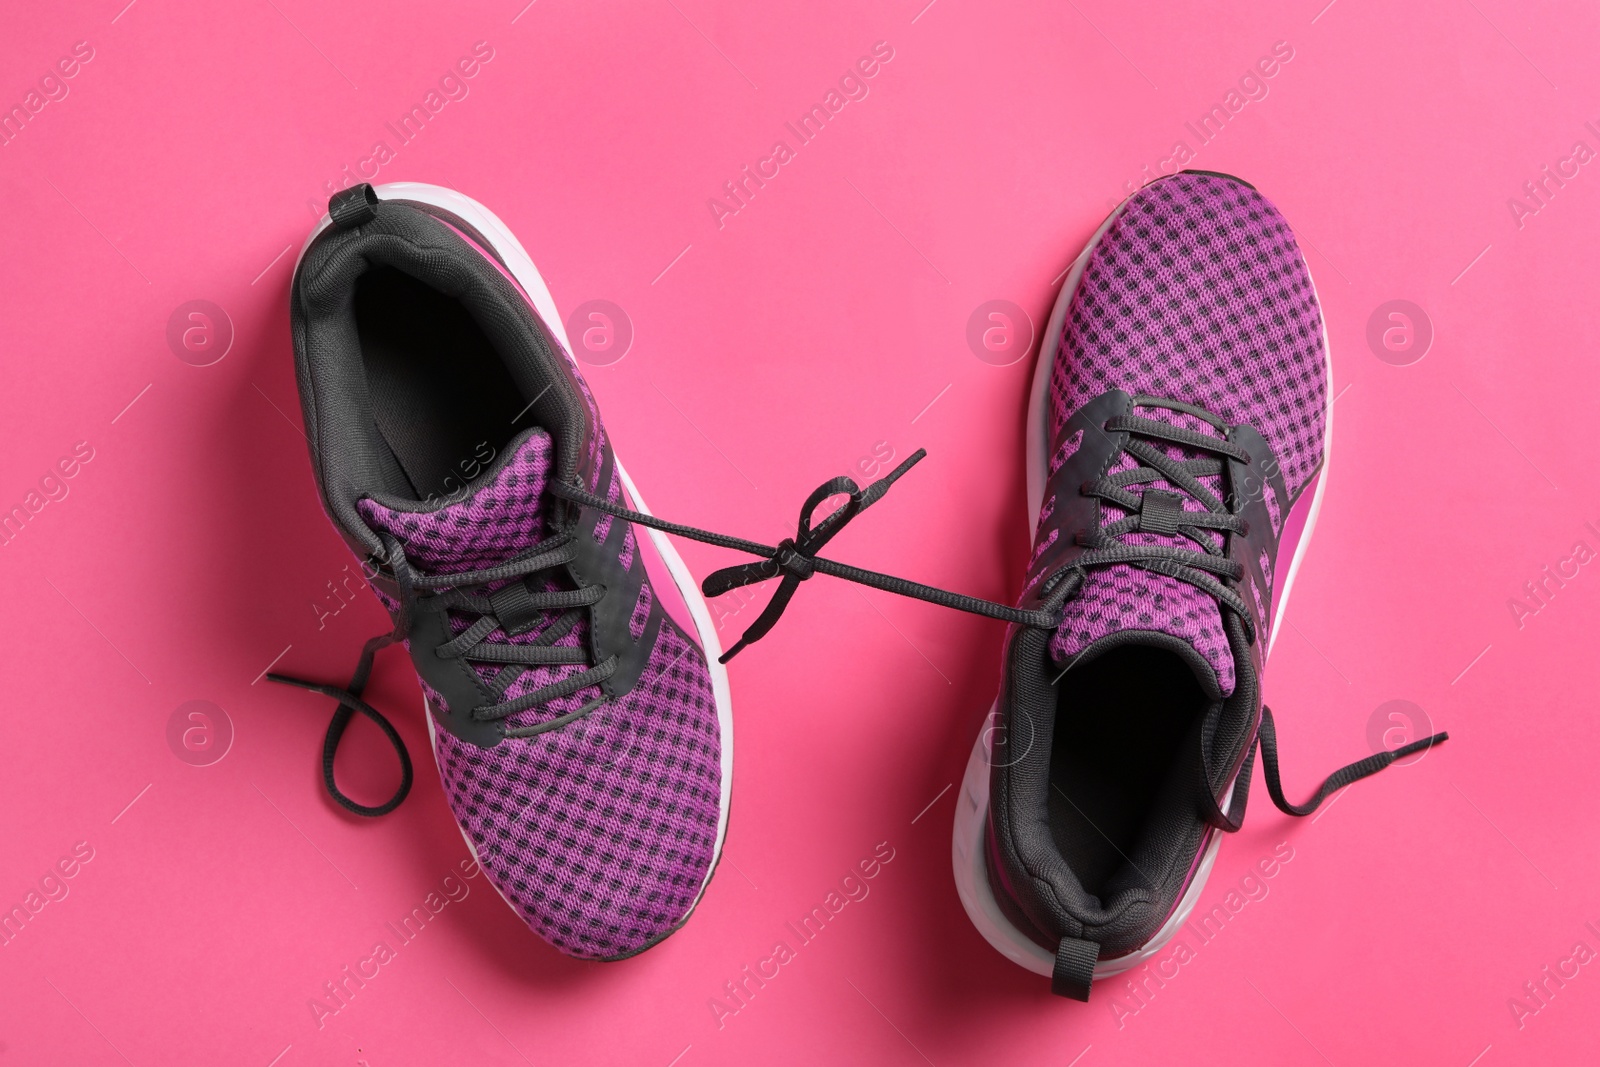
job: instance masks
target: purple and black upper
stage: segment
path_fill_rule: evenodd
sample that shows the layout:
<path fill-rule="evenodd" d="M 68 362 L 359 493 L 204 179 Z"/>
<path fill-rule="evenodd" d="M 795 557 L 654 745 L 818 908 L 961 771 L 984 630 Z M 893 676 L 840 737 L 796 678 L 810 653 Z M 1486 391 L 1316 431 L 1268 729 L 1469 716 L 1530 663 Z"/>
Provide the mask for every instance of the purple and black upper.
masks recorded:
<path fill-rule="evenodd" d="M 1082 967 L 1137 951 L 1157 935 L 1193 878 L 1213 833 L 1237 827 L 1261 721 L 1260 678 L 1283 584 L 1324 464 L 1328 371 L 1321 314 L 1305 262 L 1281 214 L 1254 187 L 1225 176 L 1188 171 L 1147 185 L 1119 208 L 1090 248 L 1058 338 L 1045 338 L 1050 371 L 1046 481 L 1020 607 L 1062 612 L 1054 632 L 1015 626 L 1009 635 L 996 741 L 991 755 L 988 871 L 996 899 L 1017 930 L 1058 955 L 1058 991 L 1088 996 Z M 1243 767 L 1245 784 L 1232 804 L 1227 797 Z"/>
<path fill-rule="evenodd" d="M 533 930 L 568 955 L 605 960 L 633 955 L 662 939 L 686 920 L 711 876 L 725 824 L 722 728 L 707 659 L 682 596 L 649 534 L 632 523 L 556 495 L 563 484 L 631 508 L 596 405 L 582 376 L 488 238 L 462 218 L 430 202 L 378 198 L 368 186 L 336 197 L 332 224 L 310 244 L 294 277 L 291 312 L 298 378 L 313 466 L 327 511 L 353 551 L 369 561 L 373 587 L 393 618 L 422 683 L 443 790 L 465 837 L 492 883 Z M 321 687 L 341 701 L 339 716 L 376 713 L 360 700 L 364 668 L 347 691 Z M 326 781 L 335 799 L 363 815 L 381 811 L 346 799 L 332 780 L 331 753 L 343 728 L 338 716 L 329 737 Z"/>

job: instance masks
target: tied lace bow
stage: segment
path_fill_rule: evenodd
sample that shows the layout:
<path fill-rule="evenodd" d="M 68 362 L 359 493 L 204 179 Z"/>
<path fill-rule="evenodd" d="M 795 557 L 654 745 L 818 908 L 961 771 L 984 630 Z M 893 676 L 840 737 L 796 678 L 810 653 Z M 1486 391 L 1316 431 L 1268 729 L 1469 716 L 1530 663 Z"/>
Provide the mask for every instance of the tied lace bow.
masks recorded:
<path fill-rule="evenodd" d="M 700 586 L 708 599 L 782 575 L 780 585 L 756 620 L 718 660 L 723 663 L 770 632 L 781 617 L 802 582 L 820 573 L 901 595 L 1011 623 L 1052 629 L 1061 621 L 1057 613 L 1025 610 L 939 589 L 820 557 L 816 554 L 861 512 L 883 497 L 894 483 L 927 455 L 920 448 L 888 474 L 864 488 L 848 476 L 839 476 L 821 485 L 807 498 L 800 512 L 796 536 L 772 546 L 668 522 L 617 505 L 578 488 L 557 482 L 550 491 L 564 499 L 664 532 L 761 557 L 761 561 L 723 568 L 709 575 Z M 844 495 L 846 502 L 813 526 L 812 515 L 828 498 Z"/>

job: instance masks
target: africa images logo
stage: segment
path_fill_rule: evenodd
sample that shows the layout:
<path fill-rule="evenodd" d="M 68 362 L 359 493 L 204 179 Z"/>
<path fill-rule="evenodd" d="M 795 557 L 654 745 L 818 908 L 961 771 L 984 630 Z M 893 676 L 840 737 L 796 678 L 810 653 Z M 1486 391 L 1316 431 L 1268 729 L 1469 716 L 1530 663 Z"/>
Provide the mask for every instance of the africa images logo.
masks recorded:
<path fill-rule="evenodd" d="M 1152 165 L 1145 164 L 1136 178 L 1125 181 L 1121 188 L 1122 196 L 1130 196 L 1140 188 L 1162 176 L 1174 174 L 1191 164 L 1203 148 L 1218 138 L 1229 123 L 1251 104 L 1265 100 L 1271 91 L 1269 81 L 1278 75 L 1295 57 L 1295 50 L 1287 40 L 1273 42 L 1270 53 L 1261 56 L 1241 74 L 1234 85 L 1228 87 L 1219 99 L 1192 121 L 1185 121 L 1184 130 L 1195 139 L 1193 147 L 1184 137 L 1175 139 L 1169 156 Z"/>
<path fill-rule="evenodd" d="M 84 66 L 95 58 L 95 50 L 88 40 L 80 40 L 73 45 L 69 54 L 61 57 L 54 66 L 37 79 L 36 87 L 30 87 L 17 102 L 7 107 L 0 105 L 0 147 L 7 146 L 52 103 L 64 101 L 70 93 L 69 80 L 75 78 Z"/>
<path fill-rule="evenodd" d="M 471 893 L 471 880 L 479 876 L 481 869 L 475 860 L 461 859 L 409 913 L 384 925 L 384 935 L 376 940 L 369 954 L 341 967 L 335 977 L 324 982 L 321 991 L 307 1000 L 307 1006 L 319 1031 L 325 1027 L 328 1019 L 337 1015 L 352 1003 L 357 994 L 399 957 L 399 952 L 417 939 L 423 932 L 450 904 L 463 902 Z"/>
<path fill-rule="evenodd" d="M 1564 157 L 1557 156 L 1553 169 L 1550 163 L 1542 164 L 1540 174 L 1524 182 L 1521 194 L 1508 198 L 1506 202 L 1509 213 L 1518 230 L 1523 229 L 1528 219 L 1542 212 L 1571 181 L 1579 177 L 1584 167 L 1596 157 L 1596 151 L 1581 139 L 1574 141 L 1568 154 Z M 1593 120 L 1584 123 L 1584 130 L 1600 139 L 1600 128 Z"/>
<path fill-rule="evenodd" d="M 744 165 L 738 176 L 723 183 L 723 194 L 707 199 L 707 207 L 719 231 L 724 227 L 727 219 L 743 210 L 759 190 L 781 173 L 781 168 L 798 158 L 798 150 L 812 142 L 845 108 L 848 103 L 865 100 L 870 91 L 869 83 L 896 54 L 887 41 L 877 41 L 869 54 L 861 57 L 838 78 L 837 87 L 828 87 L 819 103 L 814 104 L 794 121 L 783 124 L 794 145 L 786 138 L 776 139 L 766 157 L 758 159 L 754 165 Z"/>
<path fill-rule="evenodd" d="M 417 102 L 404 111 L 393 121 L 383 123 L 388 136 L 375 141 L 366 156 L 343 166 L 338 177 L 323 182 L 321 197 L 307 199 L 307 208 L 315 218 L 325 213 L 327 199 L 343 189 L 376 179 L 382 169 L 397 159 L 398 151 L 417 138 L 431 122 L 435 121 L 449 103 L 463 101 L 470 94 L 470 80 L 478 76 L 484 67 L 495 58 L 495 50 L 489 42 L 482 40 L 473 43 L 470 54 L 462 56 L 437 79 L 437 85 L 428 87 Z"/>
<path fill-rule="evenodd" d="M 725 982 L 722 991 L 707 1000 L 708 1008 L 720 1031 L 728 1020 L 750 1006 L 755 996 L 797 959 L 800 950 L 814 942 L 830 924 L 834 923 L 849 904 L 865 902 L 871 891 L 871 883 L 896 856 L 896 851 L 887 840 L 876 844 L 871 854 L 861 859 L 840 878 L 837 888 L 830 887 L 820 901 L 798 919 L 784 923 L 784 935 L 776 940 L 769 955 L 741 968 L 736 977 Z"/>

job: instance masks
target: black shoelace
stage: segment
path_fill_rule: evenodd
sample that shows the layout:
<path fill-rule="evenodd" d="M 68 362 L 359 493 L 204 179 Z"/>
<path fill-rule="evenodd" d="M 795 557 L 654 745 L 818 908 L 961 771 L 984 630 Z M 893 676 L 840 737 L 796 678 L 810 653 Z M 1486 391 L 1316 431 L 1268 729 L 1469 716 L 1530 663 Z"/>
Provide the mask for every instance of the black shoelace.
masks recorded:
<path fill-rule="evenodd" d="M 368 640 L 350 684 L 343 688 L 270 672 L 268 680 L 310 690 L 339 701 L 323 741 L 323 778 L 330 796 L 349 811 L 366 816 L 386 815 L 407 797 L 414 775 L 405 743 L 384 715 L 361 698 L 377 651 L 406 637 L 419 595 L 439 597 L 448 610 L 477 616 L 465 631 L 435 649 L 436 654 L 476 664 L 502 665 L 489 685 L 497 702 L 469 710 L 477 721 L 500 720 L 601 683 L 616 670 L 616 656 L 592 664 L 587 648 L 554 646 L 605 593 L 602 587 L 519 594 L 518 611 L 562 612 L 530 645 L 491 640 L 491 635 L 503 630 L 491 584 L 558 569 L 574 557 L 576 534 L 571 527 L 501 566 L 465 572 L 423 575 L 411 568 L 398 541 L 384 535 L 385 571 L 396 583 L 400 602 L 394 631 Z M 707 598 L 782 575 L 781 583 L 758 618 L 719 660 L 724 663 L 769 632 L 786 609 L 800 583 L 819 573 L 1007 622 L 1051 629 L 1059 624 L 1059 614 L 1025 610 L 938 589 L 819 557 L 815 554 L 927 453 L 920 449 L 887 475 L 864 489 L 848 477 L 833 478 L 811 494 L 801 511 L 797 535 L 772 546 L 667 522 L 559 482 L 549 486 L 554 495 L 641 526 L 761 557 L 762 561 L 717 570 L 701 583 Z M 391 799 L 377 806 L 363 805 L 343 794 L 334 778 L 334 757 L 353 715 L 362 714 L 377 725 L 398 753 L 403 779 Z M 555 664 L 585 665 L 585 669 L 511 700 L 504 693 L 531 667 Z M 536 725 L 506 729 L 505 737 L 526 738 L 559 728 L 592 713 L 606 701 L 602 698 Z M 829 497 L 844 495 L 847 501 L 813 527 L 811 514 Z"/>
<path fill-rule="evenodd" d="M 553 647 L 605 593 L 600 587 L 532 593 L 518 608 L 562 613 L 531 645 L 489 640 L 502 626 L 488 585 L 559 568 L 573 558 L 575 533 L 569 528 L 500 567 L 425 576 L 411 568 L 399 543 L 385 534 L 386 569 L 400 592 L 395 630 L 367 641 L 350 684 L 342 688 L 271 672 L 267 679 L 311 690 L 339 701 L 323 741 L 323 776 L 329 795 L 356 815 L 379 816 L 395 809 L 410 791 L 414 771 L 404 742 L 383 714 L 361 699 L 377 651 L 405 637 L 418 595 L 441 596 L 445 608 L 478 616 L 465 631 L 436 649 L 438 656 L 500 666 L 489 687 L 497 702 L 469 710 L 480 721 L 500 720 L 601 683 L 616 670 L 616 656 L 595 664 L 584 647 Z M 1107 421 L 1105 430 L 1129 434 L 1124 450 L 1143 465 L 1088 483 L 1082 491 L 1130 513 L 1078 537 L 1087 550 L 1046 585 L 1071 582 L 1063 601 L 1080 587 L 1090 569 L 1127 564 L 1155 571 L 1202 589 L 1237 620 L 1248 643 L 1259 639 L 1249 607 L 1230 585 L 1244 578 L 1242 565 L 1229 560 L 1210 532 L 1246 534 L 1247 523 L 1198 480 L 1222 474 L 1226 457 L 1249 463 L 1249 454 L 1226 440 L 1152 419 L 1123 415 Z M 760 557 L 760 561 L 719 569 L 701 583 L 707 598 L 781 576 L 781 583 L 759 616 L 719 660 L 724 663 L 772 630 L 802 582 L 818 573 L 1010 623 L 1052 630 L 1061 623 L 1060 612 L 1030 611 L 943 590 L 826 559 L 816 553 L 927 454 L 919 449 L 883 478 L 862 489 L 851 477 L 834 478 L 813 491 L 801 509 L 796 536 L 773 546 L 664 521 L 561 482 L 549 486 L 554 495 L 638 525 Z M 1449 738 L 1444 732 L 1351 764 L 1330 775 L 1305 805 L 1289 804 L 1281 790 L 1274 720 L 1266 706 L 1239 769 L 1229 815 L 1208 788 L 1202 789 L 1202 811 L 1209 823 L 1232 833 L 1241 827 L 1256 751 L 1259 745 L 1269 792 L 1279 809 L 1296 817 L 1312 813 L 1332 792 Z M 365 806 L 341 793 L 332 770 L 338 746 L 355 713 L 372 719 L 397 751 L 403 778 L 394 795 L 382 805 Z M 1152 530 L 1148 516 L 1156 513 L 1128 488 L 1162 480 L 1189 493 L 1206 510 L 1187 512 L 1175 493 L 1160 532 L 1182 535 L 1199 548 L 1120 544 L 1123 534 Z M 583 665 L 585 669 L 508 701 L 503 695 L 530 667 L 559 664 Z M 506 737 L 531 737 L 575 722 L 606 703 L 602 697 L 539 724 L 505 730 Z M 1140 396 L 1134 405 L 1183 411 L 1226 431 L 1226 422 L 1191 404 Z M 828 498 L 843 495 L 847 501 L 813 526 L 812 513 Z M 1197 459 L 1176 460 L 1159 447 L 1165 443 L 1211 454 Z M 1213 780 L 1204 745 L 1198 756 L 1203 783 Z"/>
<path fill-rule="evenodd" d="M 1391 750 L 1381 752 L 1341 768 L 1327 777 L 1308 801 L 1299 805 L 1289 802 L 1283 793 L 1279 773 L 1275 723 L 1270 709 L 1263 705 L 1257 734 L 1239 771 L 1229 814 L 1224 814 L 1207 789 L 1201 793 L 1212 802 L 1204 811 L 1207 822 L 1227 832 L 1235 832 L 1242 826 L 1258 743 L 1263 759 L 1263 772 L 1270 796 L 1280 811 L 1292 816 L 1303 817 L 1316 811 L 1328 796 L 1354 782 L 1377 773 L 1397 760 L 1426 750 L 1448 739 L 1448 733 L 1442 732 Z"/>
<path fill-rule="evenodd" d="M 387 561 L 380 569 L 395 582 L 400 606 L 394 631 L 368 640 L 350 684 L 342 688 L 273 672 L 266 675 L 270 681 L 297 686 L 333 698 L 339 702 L 324 739 L 323 778 L 330 795 L 347 810 L 366 816 L 384 815 L 402 803 L 412 784 L 413 772 L 406 746 L 383 714 L 361 699 L 377 651 L 406 637 L 419 593 L 438 597 L 446 609 L 478 616 L 465 630 L 435 649 L 437 656 L 499 667 L 488 686 L 496 701 L 470 710 L 469 715 L 479 721 L 497 721 L 601 683 L 616 670 L 616 656 L 591 665 L 588 652 L 580 647 L 554 647 L 580 620 L 583 609 L 603 598 L 604 588 L 529 592 L 519 582 L 506 587 L 515 604 L 488 593 L 487 586 L 553 570 L 573 560 L 576 548 L 571 531 L 541 541 L 507 564 L 472 571 L 423 575 L 411 566 L 401 545 L 391 535 L 382 535 L 383 553 Z M 394 796 L 379 806 L 362 805 L 345 795 L 336 784 L 333 765 L 338 746 L 354 714 L 360 713 L 375 723 L 397 751 L 403 778 Z M 561 612 L 531 643 L 519 644 L 488 639 L 503 627 L 497 613 L 514 606 L 520 616 L 531 611 Z M 510 700 L 505 694 L 531 667 L 582 663 L 587 668 Z M 555 729 L 590 713 L 605 701 L 596 699 L 575 710 L 535 725 L 506 729 L 507 737 L 527 737 Z"/>
<path fill-rule="evenodd" d="M 829 560 L 815 555 L 857 515 L 883 496 L 893 483 L 927 455 L 920 448 L 890 473 L 863 489 L 850 477 L 837 477 L 819 487 L 807 499 L 800 512 L 797 535 L 772 546 L 676 524 L 621 507 L 578 488 L 558 483 L 550 488 L 555 495 L 635 523 L 689 539 L 762 557 L 762 562 L 732 566 L 711 573 L 702 583 L 702 592 L 710 598 L 781 575 L 782 581 L 763 611 L 719 661 L 724 663 L 771 631 L 801 583 L 816 574 L 824 574 L 934 604 L 1016 624 L 1053 629 L 1061 622 L 1059 613 L 1025 610 L 936 588 Z M 829 497 L 846 495 L 846 502 L 813 527 L 812 512 Z"/>
<path fill-rule="evenodd" d="M 1247 644 L 1260 640 L 1252 611 L 1232 585 L 1245 578 L 1244 565 L 1228 559 L 1216 533 L 1248 534 L 1248 523 L 1199 480 L 1222 475 L 1228 458 L 1249 465 L 1252 457 L 1240 446 L 1221 438 L 1150 418 L 1129 415 L 1113 417 L 1104 424 L 1104 431 L 1129 435 L 1123 450 L 1110 458 L 1107 469 L 1114 468 L 1124 452 L 1141 465 L 1090 481 L 1081 491 L 1127 512 L 1126 516 L 1077 536 L 1087 551 L 1052 581 L 1068 580 L 1076 592 L 1091 569 L 1119 565 L 1133 565 L 1182 581 L 1210 595 L 1238 621 Z M 1275 723 L 1270 709 L 1263 704 L 1259 724 L 1238 769 L 1228 815 L 1211 791 L 1212 769 L 1203 743 L 1198 755 L 1202 784 L 1201 810 L 1208 823 L 1230 833 L 1242 826 L 1257 747 L 1261 750 L 1265 780 L 1275 805 L 1287 815 L 1304 816 L 1316 811 L 1327 797 L 1345 786 L 1383 770 L 1396 760 L 1425 750 L 1448 739 L 1445 731 L 1347 765 L 1327 777 L 1310 800 L 1298 806 L 1285 799 L 1280 781 Z M 1228 422 L 1193 404 L 1147 396 L 1135 396 L 1132 407 L 1161 408 L 1189 414 L 1226 433 Z M 1139 531 L 1181 536 L 1198 548 L 1122 543 L 1119 538 Z M 1150 488 L 1137 495 L 1128 488 L 1162 481 L 1183 491 L 1202 505 L 1203 512 L 1185 511 L 1180 495 Z M 1160 446 L 1173 445 L 1207 454 L 1198 458 L 1179 461 Z M 1163 494 L 1151 508 L 1150 493 Z"/>
<path fill-rule="evenodd" d="M 1077 536 L 1078 543 L 1087 549 L 1073 565 L 1080 576 L 1090 568 L 1124 564 L 1138 565 L 1191 584 L 1239 615 L 1246 623 L 1250 640 L 1254 640 L 1254 623 L 1245 601 L 1219 578 L 1237 582 L 1244 577 L 1243 565 L 1228 559 L 1213 533 L 1247 534 L 1249 525 L 1199 480 L 1222 475 L 1227 458 L 1248 464 L 1252 458 L 1243 448 L 1223 439 L 1149 418 L 1130 415 L 1113 417 L 1103 427 L 1109 433 L 1126 433 L 1129 437 L 1122 451 L 1143 464 L 1084 485 L 1082 492 L 1128 512 L 1127 516 Z M 1193 405 L 1141 396 L 1133 399 L 1134 406 L 1167 408 L 1191 414 L 1225 431 L 1227 423 Z M 1183 536 L 1199 550 L 1160 545 L 1123 544 L 1118 539 L 1133 532 L 1151 532 Z M 1178 494 L 1146 489 L 1145 495 L 1134 494 L 1128 487 L 1162 481 L 1183 490 L 1204 507 L 1202 513 L 1185 510 Z M 1211 454 L 1192 460 L 1175 460 L 1160 447 L 1164 443 Z M 1147 495 L 1158 491 L 1163 507 L 1151 507 Z M 1121 454 L 1111 456 L 1110 466 L 1115 466 Z"/>

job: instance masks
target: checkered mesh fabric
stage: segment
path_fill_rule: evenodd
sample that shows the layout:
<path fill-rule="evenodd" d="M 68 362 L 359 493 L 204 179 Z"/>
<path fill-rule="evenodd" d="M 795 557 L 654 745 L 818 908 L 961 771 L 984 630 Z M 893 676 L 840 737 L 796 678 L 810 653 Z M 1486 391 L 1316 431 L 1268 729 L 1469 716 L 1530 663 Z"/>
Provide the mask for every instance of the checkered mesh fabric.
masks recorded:
<path fill-rule="evenodd" d="M 570 726 L 533 738 L 480 749 L 439 730 L 435 751 L 450 804 L 491 880 L 533 930 L 564 952 L 586 958 L 608 958 L 639 951 L 672 930 L 689 912 L 714 861 L 720 808 L 720 734 L 709 677 L 699 653 L 672 627 L 663 627 L 652 661 L 632 693 Z"/>
<path fill-rule="evenodd" d="M 650 586 L 646 584 L 641 587 L 629 621 L 629 628 L 631 636 L 636 640 L 640 638 L 647 626 L 651 608 L 653 603 L 653 594 Z"/>
<path fill-rule="evenodd" d="M 573 723 L 532 738 L 507 739 L 485 750 L 437 729 L 434 749 L 450 806 L 494 885 L 536 932 L 570 955 L 601 958 L 631 954 L 667 934 L 688 915 L 714 860 L 720 811 L 721 733 L 705 657 L 676 626 L 664 621 L 644 674 L 632 690 Z M 517 556 L 546 535 L 547 487 L 555 449 L 549 435 L 535 429 L 509 447 L 512 454 L 466 496 L 421 514 L 361 499 L 357 510 L 372 527 L 397 537 L 413 565 L 426 572 L 456 572 L 492 566 Z M 532 725 L 581 708 L 602 694 L 593 686 L 511 717 L 508 726 Z M 526 670 L 504 695 L 509 700 L 586 668 L 580 665 L 545 665 Z M 510 637 L 497 630 L 488 640 L 528 644 L 561 616 L 554 612 L 528 633 Z M 586 615 L 554 644 L 586 647 L 590 626 Z M 633 619 L 635 637 L 642 632 L 653 594 L 647 580 Z M 465 631 L 474 617 L 451 612 L 452 631 Z M 630 528 L 621 552 L 630 559 L 639 550 Z M 486 683 L 498 668 L 474 664 Z M 442 696 L 428 688 L 428 701 L 442 706 Z M 566 588 L 551 574 L 546 588 Z M 617 499 L 621 485 L 613 479 L 611 499 Z"/>
<path fill-rule="evenodd" d="M 1321 466 L 1327 396 L 1322 320 L 1307 268 L 1288 226 L 1271 202 L 1243 184 L 1208 175 L 1185 173 L 1150 184 L 1129 200 L 1091 254 L 1071 303 L 1051 382 L 1051 446 L 1056 450 L 1062 425 L 1081 405 L 1113 388 L 1196 404 L 1230 421 L 1252 425 L 1271 444 L 1292 498 Z M 1214 668 L 1224 695 L 1234 688 L 1234 668 L 1215 600 L 1186 583 L 1141 569 L 1118 566 L 1091 573 L 1051 643 L 1052 655 L 1064 662 L 1110 632 L 1147 628 L 1191 643 Z M 1212 432 L 1199 421 L 1154 408 L 1136 413 Z M 1137 535 L 1152 544 L 1169 540 L 1152 535 Z M 1108 522 L 1124 513 L 1108 507 Z"/>
<path fill-rule="evenodd" d="M 358 501 L 357 510 L 373 529 L 389 533 L 399 541 L 413 566 L 425 571 L 463 571 L 489 567 L 509 560 L 545 536 L 544 495 L 554 463 L 554 444 L 546 432 L 535 428 L 511 446 L 513 454 L 484 485 L 475 486 L 468 496 L 453 498 L 428 511 L 412 511 L 386 507 L 368 498 Z"/>

